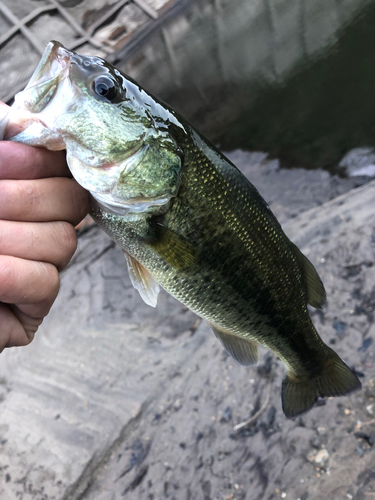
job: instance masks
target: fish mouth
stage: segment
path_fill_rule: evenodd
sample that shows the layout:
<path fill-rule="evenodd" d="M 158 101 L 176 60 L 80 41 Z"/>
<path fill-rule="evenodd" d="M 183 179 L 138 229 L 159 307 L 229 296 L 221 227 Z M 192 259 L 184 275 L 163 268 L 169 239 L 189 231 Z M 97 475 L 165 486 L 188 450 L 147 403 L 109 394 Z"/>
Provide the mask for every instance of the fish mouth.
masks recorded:
<path fill-rule="evenodd" d="M 26 90 L 46 82 L 54 80 L 63 74 L 69 66 L 70 60 L 73 53 L 68 50 L 55 40 L 48 43 L 48 44 L 39 63 L 25 89 Z"/>
<path fill-rule="evenodd" d="M 31 125 L 37 123 L 41 124 L 44 128 L 49 128 L 39 113 L 44 110 L 56 93 L 60 83 L 68 76 L 71 58 L 73 53 L 63 47 L 58 41 L 49 42 L 41 59 L 30 80 L 24 90 L 16 94 L 13 104 L 8 113 L 0 123 L 0 139 L 9 140 L 23 132 Z"/>

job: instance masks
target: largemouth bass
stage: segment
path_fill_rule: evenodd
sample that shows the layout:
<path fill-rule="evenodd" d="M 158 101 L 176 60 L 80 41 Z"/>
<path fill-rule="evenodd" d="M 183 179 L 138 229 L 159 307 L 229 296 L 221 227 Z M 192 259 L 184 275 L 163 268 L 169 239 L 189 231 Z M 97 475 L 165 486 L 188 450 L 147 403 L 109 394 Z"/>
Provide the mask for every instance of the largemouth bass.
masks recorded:
<path fill-rule="evenodd" d="M 75 179 L 92 194 L 92 217 L 123 250 L 132 282 L 148 305 L 155 306 L 160 285 L 173 296 L 210 323 L 215 334 L 227 351 L 242 365 L 255 365 L 258 361 L 258 342 L 274 351 L 286 365 L 286 374 L 282 386 L 282 406 L 286 417 L 293 417 L 311 409 L 320 397 L 339 396 L 351 393 L 361 387 L 360 381 L 335 352 L 321 340 L 310 318 L 307 305 L 319 308 L 325 303 L 325 289 L 313 265 L 287 237 L 265 201 L 238 169 L 185 120 L 166 105 L 150 95 L 134 81 L 100 58 L 82 56 L 68 50 L 57 42 L 50 42 L 27 87 L 17 95 L 8 115 L 0 126 L 4 138 L 54 150 L 66 149 L 68 165 Z M 14 137 L 11 129 L 19 131 Z"/>

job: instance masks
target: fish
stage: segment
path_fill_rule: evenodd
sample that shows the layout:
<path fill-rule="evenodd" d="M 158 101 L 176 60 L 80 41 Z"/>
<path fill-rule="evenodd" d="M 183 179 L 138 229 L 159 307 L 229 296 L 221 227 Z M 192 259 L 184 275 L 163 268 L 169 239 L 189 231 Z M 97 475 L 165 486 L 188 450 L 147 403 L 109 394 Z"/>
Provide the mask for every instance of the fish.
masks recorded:
<path fill-rule="evenodd" d="M 362 388 L 355 374 L 320 337 L 310 318 L 308 307 L 322 308 L 327 297 L 324 286 L 314 266 L 288 238 L 266 202 L 257 190 L 231 162 L 186 120 L 167 105 L 146 91 L 132 79 L 99 57 L 80 55 L 67 49 L 57 41 L 48 44 L 39 64 L 25 89 L 17 94 L 8 114 L 0 125 L 1 138 L 55 150 L 66 149 L 67 161 L 73 178 L 91 194 L 91 214 L 96 223 L 122 248 L 132 283 L 147 304 L 155 308 L 160 286 L 210 324 L 215 335 L 227 352 L 241 365 L 249 366 L 258 364 L 258 343 L 270 349 L 282 360 L 286 368 L 281 391 L 282 408 L 286 417 L 293 418 L 310 410 L 320 398 L 347 395 Z"/>

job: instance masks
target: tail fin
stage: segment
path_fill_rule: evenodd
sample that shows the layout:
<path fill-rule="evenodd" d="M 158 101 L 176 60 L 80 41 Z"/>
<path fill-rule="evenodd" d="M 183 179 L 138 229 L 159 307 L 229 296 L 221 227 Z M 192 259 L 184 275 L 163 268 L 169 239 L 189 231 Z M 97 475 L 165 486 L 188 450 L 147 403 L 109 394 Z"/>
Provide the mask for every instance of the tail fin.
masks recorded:
<path fill-rule="evenodd" d="M 327 361 L 321 373 L 315 376 L 310 377 L 304 376 L 300 378 L 296 376 L 287 373 L 282 385 L 282 403 L 283 411 L 287 418 L 292 418 L 306 412 L 312 408 L 316 403 L 319 397 L 327 397 L 342 396 L 357 391 L 361 389 L 361 383 L 357 377 L 339 357 L 334 351 L 330 349 L 331 356 Z"/>

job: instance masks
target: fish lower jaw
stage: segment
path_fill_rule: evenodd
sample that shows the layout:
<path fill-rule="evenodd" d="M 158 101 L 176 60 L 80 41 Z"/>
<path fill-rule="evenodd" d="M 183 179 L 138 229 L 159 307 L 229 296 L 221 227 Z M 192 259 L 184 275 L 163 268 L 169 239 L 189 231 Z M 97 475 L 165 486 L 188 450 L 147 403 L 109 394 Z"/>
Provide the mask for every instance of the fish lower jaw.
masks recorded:
<path fill-rule="evenodd" d="M 65 143 L 60 134 L 53 133 L 43 121 L 38 119 L 31 120 L 26 120 L 23 129 L 16 135 L 10 136 L 9 140 L 26 144 L 33 146 L 37 146 L 44 147 L 52 151 L 59 151 L 66 148 Z M 17 126 L 20 125 L 18 121 Z"/>
<path fill-rule="evenodd" d="M 18 109 L 11 107 L 8 112 L 2 120 L 0 124 L 1 130 L 1 135 L 0 140 L 14 140 L 18 142 L 22 142 L 22 140 L 19 141 L 18 138 L 31 126 L 36 122 L 40 121 L 33 116 L 25 109 Z M 41 126 L 45 127 L 45 124 L 41 124 Z"/>
<path fill-rule="evenodd" d="M 11 107 L 8 113 L 3 119 L 0 124 L 0 140 L 8 140 L 22 143 L 34 146 L 41 146 L 54 151 L 65 149 L 65 143 L 60 135 L 50 130 L 48 126 L 42 118 L 31 113 L 25 108 L 21 107 Z"/>
<path fill-rule="evenodd" d="M 141 199 L 137 198 L 128 200 L 120 200 L 113 197 L 110 193 L 106 194 L 102 194 L 91 192 L 92 197 L 102 210 L 112 213 L 116 215 L 125 216 L 131 213 L 141 214 L 149 211 L 149 209 L 163 206 L 168 204 L 171 198 L 171 196 L 155 199 Z"/>

